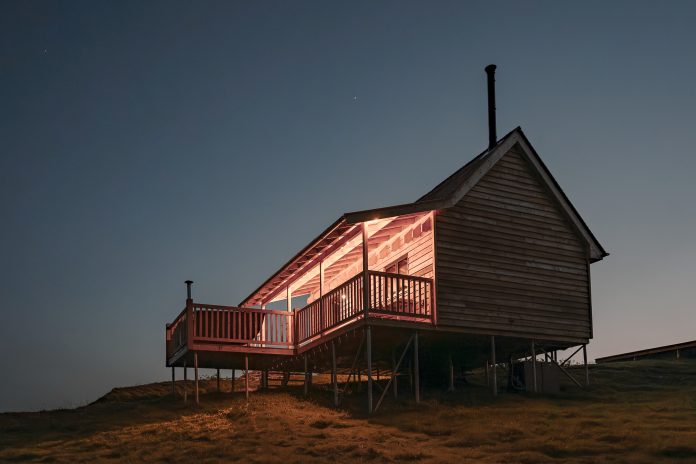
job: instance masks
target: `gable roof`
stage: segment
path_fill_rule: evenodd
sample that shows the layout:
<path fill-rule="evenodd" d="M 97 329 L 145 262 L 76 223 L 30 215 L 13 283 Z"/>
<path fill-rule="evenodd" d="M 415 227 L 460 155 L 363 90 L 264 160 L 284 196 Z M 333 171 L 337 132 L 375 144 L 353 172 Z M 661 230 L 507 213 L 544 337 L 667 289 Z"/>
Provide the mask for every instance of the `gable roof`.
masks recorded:
<path fill-rule="evenodd" d="M 345 213 L 291 259 L 238 305 L 240 306 L 262 304 L 267 296 L 278 294 L 278 289 L 292 281 L 294 274 L 304 268 L 308 269 L 325 250 L 334 248 L 349 235 L 356 233 L 355 224 L 367 221 L 449 208 L 457 204 L 502 157 L 517 145 L 550 194 L 555 200 L 574 228 L 587 243 L 591 262 L 599 261 L 608 255 L 591 231 L 549 171 L 519 126 L 499 140 L 496 145 L 482 152 L 415 202 L 373 209 Z"/>
<path fill-rule="evenodd" d="M 522 129 L 518 126 L 499 140 L 496 145 L 482 152 L 430 191 L 413 203 L 343 214 L 348 223 L 354 223 L 396 215 L 432 210 L 446 209 L 457 204 L 478 182 L 512 147 L 517 145 L 549 192 L 563 211 L 570 222 L 587 243 L 590 251 L 590 258 L 593 263 L 608 255 L 579 214 L 530 143 Z"/>
<path fill-rule="evenodd" d="M 600 260 L 608 255 L 561 188 L 525 135 L 522 129 L 518 126 L 500 139 L 495 146 L 481 153 L 418 200 L 415 202 L 436 206 L 437 210 L 451 207 L 458 203 L 498 161 L 515 146 L 519 147 L 548 191 L 554 198 L 578 233 L 584 238 L 588 245 L 592 262 Z"/>

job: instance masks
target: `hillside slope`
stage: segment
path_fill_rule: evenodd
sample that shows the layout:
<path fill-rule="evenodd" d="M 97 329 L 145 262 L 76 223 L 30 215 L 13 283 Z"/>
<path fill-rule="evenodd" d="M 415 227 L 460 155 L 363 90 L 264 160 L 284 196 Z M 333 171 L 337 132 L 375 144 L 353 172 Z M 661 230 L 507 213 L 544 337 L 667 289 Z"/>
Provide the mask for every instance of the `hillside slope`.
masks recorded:
<path fill-rule="evenodd" d="M 0 414 L 0 461 L 61 462 L 194 462 L 242 461 L 263 463 L 346 462 L 476 462 L 493 463 L 696 462 L 696 360 L 649 361 L 591 366 L 592 387 L 586 392 L 569 385 L 557 397 L 507 393 L 492 401 L 484 386 L 461 387 L 453 394 L 426 388 L 422 405 L 416 407 L 411 401 L 405 384 L 399 404 L 388 398 L 380 412 L 369 419 L 363 415 L 364 394 L 349 395 L 340 411 L 329 407 L 331 395 L 324 384 L 314 385 L 310 399 L 302 399 L 300 386 L 253 393 L 248 405 L 242 392 L 229 393 L 229 381 L 223 381 L 223 393 L 215 393 L 215 380 L 203 382 L 202 406 L 198 409 L 171 398 L 169 382 L 117 389 L 89 406 L 71 410 Z"/>

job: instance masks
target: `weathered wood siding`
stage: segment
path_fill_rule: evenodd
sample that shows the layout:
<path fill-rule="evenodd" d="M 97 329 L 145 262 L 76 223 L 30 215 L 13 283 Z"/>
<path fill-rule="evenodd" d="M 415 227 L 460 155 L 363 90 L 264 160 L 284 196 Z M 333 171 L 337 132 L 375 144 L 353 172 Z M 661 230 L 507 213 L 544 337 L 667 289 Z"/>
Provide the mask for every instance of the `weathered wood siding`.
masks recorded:
<path fill-rule="evenodd" d="M 591 338 L 591 311 L 589 291 L 587 252 L 583 243 L 517 147 L 513 147 L 455 206 L 438 213 L 436 223 L 436 278 L 438 323 L 442 326 L 455 326 L 476 332 L 553 340 L 573 341 Z"/>

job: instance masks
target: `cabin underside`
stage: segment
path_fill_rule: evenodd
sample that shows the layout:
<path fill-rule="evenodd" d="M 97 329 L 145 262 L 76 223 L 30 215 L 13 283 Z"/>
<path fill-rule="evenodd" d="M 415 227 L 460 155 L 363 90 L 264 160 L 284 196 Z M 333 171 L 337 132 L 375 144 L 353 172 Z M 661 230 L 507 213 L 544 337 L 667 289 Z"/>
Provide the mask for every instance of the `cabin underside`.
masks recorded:
<path fill-rule="evenodd" d="M 242 346 L 224 346 L 208 343 L 195 344 L 191 349 L 185 347 L 170 360 L 169 367 L 194 367 L 194 352 L 198 357 L 198 368 L 244 370 L 248 363 L 248 370 L 273 370 L 300 372 L 304 370 L 304 357 L 308 356 L 310 370 L 317 373 L 331 373 L 331 346 L 333 342 L 337 358 L 337 368 L 342 369 L 349 368 L 361 343 L 367 323 L 363 320 L 350 325 L 302 350 L 278 349 L 252 349 Z M 493 359 L 491 348 L 491 336 L 464 332 L 455 328 L 439 328 L 418 324 L 386 325 L 378 321 L 370 321 L 373 365 L 387 371 L 392 368 L 393 356 L 417 331 L 420 342 L 421 356 L 430 359 L 446 359 L 451 355 L 455 364 L 466 370 L 477 369 Z M 497 336 L 494 340 L 495 358 L 503 363 L 510 359 L 522 359 L 532 355 L 531 339 Z M 535 340 L 535 348 L 538 355 L 564 350 L 587 343 Z M 359 360 L 361 365 L 365 363 L 364 354 Z"/>

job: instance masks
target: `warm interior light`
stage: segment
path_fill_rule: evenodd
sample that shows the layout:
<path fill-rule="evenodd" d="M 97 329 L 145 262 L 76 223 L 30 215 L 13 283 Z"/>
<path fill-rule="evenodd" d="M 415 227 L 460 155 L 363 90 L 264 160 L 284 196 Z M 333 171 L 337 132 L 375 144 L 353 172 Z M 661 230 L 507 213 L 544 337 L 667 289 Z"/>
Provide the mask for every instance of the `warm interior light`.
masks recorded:
<path fill-rule="evenodd" d="M 346 295 L 345 294 L 341 294 L 341 299 L 345 300 L 346 299 Z"/>

